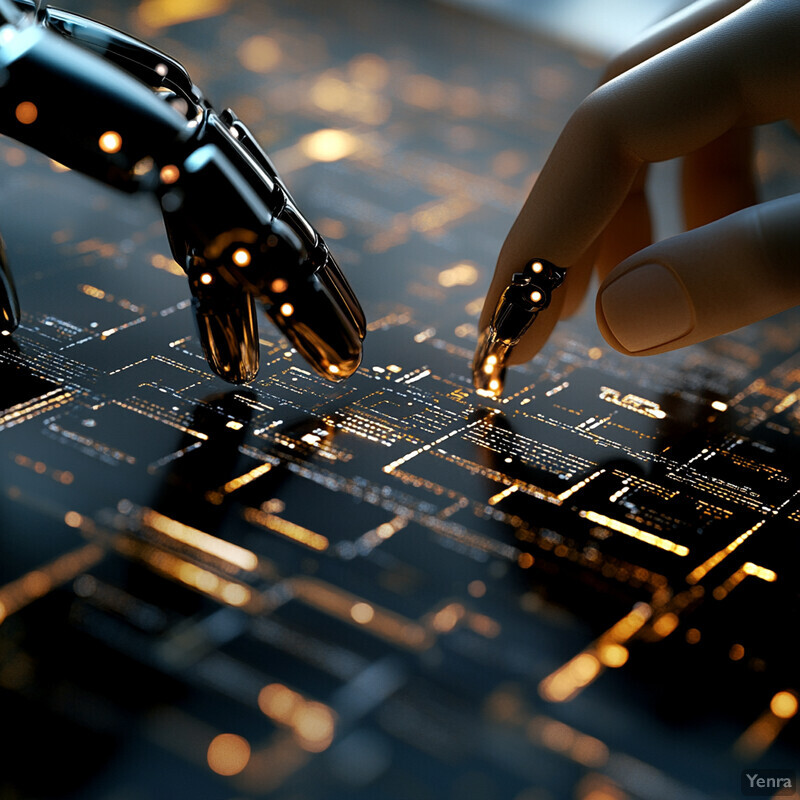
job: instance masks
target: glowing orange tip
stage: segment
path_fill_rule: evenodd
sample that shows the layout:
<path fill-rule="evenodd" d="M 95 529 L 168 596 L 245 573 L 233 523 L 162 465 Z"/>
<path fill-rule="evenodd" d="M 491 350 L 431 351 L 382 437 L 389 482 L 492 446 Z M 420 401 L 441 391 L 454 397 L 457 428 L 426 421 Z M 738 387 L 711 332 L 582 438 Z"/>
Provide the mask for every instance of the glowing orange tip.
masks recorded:
<path fill-rule="evenodd" d="M 244 267 L 250 264 L 251 260 L 251 253 L 245 248 L 237 248 L 232 255 L 232 260 L 237 266 Z"/>
<path fill-rule="evenodd" d="M 100 149 L 104 152 L 111 154 L 119 152 L 122 146 L 122 138 L 120 134 L 115 131 L 105 131 L 100 137 L 98 141 Z"/>

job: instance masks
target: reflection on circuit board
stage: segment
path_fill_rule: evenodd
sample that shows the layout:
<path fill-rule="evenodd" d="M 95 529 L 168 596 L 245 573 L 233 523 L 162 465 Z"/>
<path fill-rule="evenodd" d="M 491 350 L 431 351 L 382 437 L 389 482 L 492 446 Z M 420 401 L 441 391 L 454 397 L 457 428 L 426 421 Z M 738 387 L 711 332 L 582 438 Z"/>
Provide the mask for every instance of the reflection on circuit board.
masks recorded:
<path fill-rule="evenodd" d="M 182 59 L 218 104 L 231 104 L 272 150 L 277 165 L 345 268 L 370 320 L 363 366 L 346 385 L 332 386 L 313 374 L 278 335 L 263 334 L 261 377 L 246 389 L 231 389 L 209 373 L 193 328 L 184 274 L 171 259 L 155 207 L 111 193 L 5 140 L 0 143 L 2 222 L 24 309 L 23 327 L 0 351 L 0 617 L 0 680 L 8 732 L 0 781 L 4 797 L 148 798 L 161 797 L 326 799 L 609 800 L 738 796 L 741 768 L 793 768 L 798 754 L 796 644 L 800 486 L 795 471 L 800 402 L 800 316 L 792 313 L 682 352 L 633 361 L 608 351 L 588 314 L 562 325 L 532 365 L 511 370 L 502 402 L 476 397 L 469 377 L 478 313 L 499 243 L 565 117 L 594 80 L 589 66 L 554 46 L 434 5 L 392 3 L 209 3 L 189 13 L 183 4 L 147 0 L 127 11 L 73 7 L 139 34 Z M 797 178 L 796 152 L 775 133 L 758 161 L 767 182 Z M 42 770 L 43 754 L 57 752 L 64 767 Z"/>

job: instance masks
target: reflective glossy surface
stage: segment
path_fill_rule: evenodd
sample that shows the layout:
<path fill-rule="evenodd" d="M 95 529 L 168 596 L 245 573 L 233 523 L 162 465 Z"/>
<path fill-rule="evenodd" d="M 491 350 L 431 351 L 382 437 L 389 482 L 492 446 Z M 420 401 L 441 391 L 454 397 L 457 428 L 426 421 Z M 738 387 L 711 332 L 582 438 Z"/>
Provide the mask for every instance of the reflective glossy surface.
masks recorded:
<path fill-rule="evenodd" d="M 514 273 L 511 282 L 501 295 L 488 328 L 481 333 L 473 364 L 473 382 L 478 393 L 485 397 L 500 398 L 504 385 L 507 360 L 512 351 L 543 309 L 549 307 L 552 297 L 552 292 L 560 287 L 566 276 L 566 271 L 543 259 L 534 258 L 527 263 L 521 273 Z"/>
<path fill-rule="evenodd" d="M 144 196 L 122 196 L 6 139 L 0 140 L 0 218 L 22 305 L 20 326 L 0 347 L 0 697 L 5 735 L 0 750 L 0 793 L 12 798 L 256 800 L 734 800 L 743 769 L 785 768 L 798 762 L 796 639 L 799 573 L 800 316 L 790 313 L 689 350 L 634 361 L 607 349 L 589 311 L 562 325 L 531 364 L 507 369 L 502 400 L 478 396 L 471 381 L 478 317 L 499 246 L 565 118 L 597 79 L 584 60 L 553 44 L 435 5 L 389 0 L 255 2 L 76 5 L 175 52 L 212 97 L 231 103 L 267 148 L 303 212 L 332 246 L 364 304 L 368 331 L 362 363 L 345 383 L 333 383 L 316 374 L 257 305 L 261 367 L 248 387 L 229 385 L 208 370 L 182 262 L 173 260 L 159 210 Z M 797 142 L 785 129 L 764 129 L 758 157 L 769 194 L 800 186 Z"/>
<path fill-rule="evenodd" d="M 17 113 L 0 130 L 56 159 L 59 163 L 127 191 L 144 190 L 159 196 L 174 257 L 180 265 L 200 259 L 209 275 L 227 267 L 229 254 L 243 253 L 250 264 L 251 252 L 242 246 L 255 246 L 259 283 L 271 283 L 296 266 L 303 277 L 292 275 L 290 291 L 297 313 L 285 314 L 270 307 L 270 295 L 257 289 L 275 325 L 284 330 L 310 365 L 321 375 L 336 382 L 352 374 L 361 360 L 361 341 L 366 333 L 363 311 L 321 237 L 301 212 L 253 135 L 230 108 L 218 115 L 178 62 L 153 47 L 90 18 L 21 0 L 19 5 L 27 13 L 0 43 L 0 58 L 9 71 L 0 88 L 0 103 Z M 253 380 L 258 371 L 257 328 L 253 305 L 219 280 L 210 280 L 199 289 L 192 283 L 200 335 L 210 367 L 222 378 L 236 384 Z M 5 261 L 0 297 L 6 296 L 4 320 L 11 331 L 19 318 L 13 312 L 13 285 Z M 284 230 L 290 230 L 292 247 L 283 249 L 282 261 L 269 243 Z M 239 285 L 254 290 L 254 283 L 246 278 Z M 65 127 L 60 122 L 69 116 L 71 123 Z"/>

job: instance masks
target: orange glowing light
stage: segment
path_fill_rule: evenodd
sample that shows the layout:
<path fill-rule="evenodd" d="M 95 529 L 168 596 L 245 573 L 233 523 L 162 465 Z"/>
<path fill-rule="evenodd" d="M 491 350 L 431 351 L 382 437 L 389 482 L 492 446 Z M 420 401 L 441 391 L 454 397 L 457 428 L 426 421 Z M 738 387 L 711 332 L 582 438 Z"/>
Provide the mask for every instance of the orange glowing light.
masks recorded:
<path fill-rule="evenodd" d="M 629 651 L 624 646 L 615 643 L 603 644 L 599 649 L 598 655 L 601 662 L 606 666 L 613 668 L 617 668 L 622 666 L 627 662 L 629 655 Z"/>
<path fill-rule="evenodd" d="M 142 0 L 136 11 L 138 19 L 145 27 L 159 29 L 187 22 L 216 16 L 222 14 L 228 7 L 230 0 Z"/>
<path fill-rule="evenodd" d="M 245 248 L 237 248 L 232 255 L 232 260 L 234 264 L 240 267 L 245 267 L 249 265 L 251 261 L 251 253 Z"/>
<path fill-rule="evenodd" d="M 746 575 L 757 577 L 768 582 L 773 582 L 778 579 L 775 572 L 766 568 L 757 565 L 752 562 L 745 562 L 742 567 L 742 569 Z"/>
<path fill-rule="evenodd" d="M 247 587 L 231 582 L 227 582 L 222 587 L 220 594 L 223 601 L 233 606 L 244 606 L 250 599 L 250 591 Z"/>
<path fill-rule="evenodd" d="M 479 272 L 475 265 L 469 262 L 460 262 L 452 267 L 444 270 L 439 274 L 438 279 L 439 284 L 444 287 L 465 286 L 469 286 L 475 283 L 479 277 Z"/>
<path fill-rule="evenodd" d="M 282 278 L 278 278 L 273 280 L 270 286 L 271 291 L 275 293 L 283 293 L 288 287 L 288 282 Z"/>
<path fill-rule="evenodd" d="M 292 718 L 292 723 L 295 734 L 303 748 L 311 752 L 321 752 L 329 746 L 333 738 L 335 726 L 335 721 L 332 711 L 326 706 L 321 703 L 313 702 L 308 702 L 296 710 Z"/>
<path fill-rule="evenodd" d="M 282 316 L 287 317 L 291 316 L 294 312 L 294 306 L 290 303 L 285 303 L 280 306 L 280 312 Z"/>
<path fill-rule="evenodd" d="M 271 530 L 280 535 L 318 551 L 325 551 L 330 544 L 326 537 L 297 524 L 273 514 L 250 508 L 245 510 L 244 515 L 247 521 Z M 239 485 L 243 485 L 250 480 L 243 480 Z M 236 481 L 241 479 L 233 479 Z"/>
<path fill-rule="evenodd" d="M 670 612 L 659 617 L 653 624 L 653 632 L 659 637 L 664 638 L 673 632 L 679 624 L 679 619 L 674 613 Z"/>
<path fill-rule="evenodd" d="M 687 575 L 686 580 L 689 584 L 694 584 L 700 581 L 706 574 L 723 560 L 764 524 L 765 520 L 761 520 L 745 532 L 738 537 L 723 549 L 717 552 L 702 564 Z"/>
<path fill-rule="evenodd" d="M 172 164 L 164 166 L 159 173 L 161 182 L 165 184 L 173 184 L 180 178 L 180 171 L 178 167 Z"/>
<path fill-rule="evenodd" d="M 299 143 L 300 150 L 309 158 L 315 161 L 328 162 L 336 161 L 351 155 L 358 149 L 359 141 L 355 136 L 343 130 L 331 129 L 323 129 L 304 136 Z"/>
<path fill-rule="evenodd" d="M 518 564 L 522 569 L 527 569 L 533 566 L 534 562 L 534 557 L 529 553 L 521 553 L 518 558 Z"/>
<path fill-rule="evenodd" d="M 282 684 L 273 683 L 262 688 L 258 696 L 258 706 L 264 714 L 277 721 L 288 724 L 296 709 L 303 701 L 301 696 Z"/>
<path fill-rule="evenodd" d="M 333 374 L 338 374 L 340 373 L 340 369 L 336 364 L 332 364 L 328 366 L 328 371 Z"/>
<path fill-rule="evenodd" d="M 695 644 L 699 642 L 701 638 L 701 633 L 698 629 L 694 628 L 690 628 L 686 633 L 686 639 L 687 643 L 691 644 Z"/>
<path fill-rule="evenodd" d="M 534 273 L 541 273 L 543 270 L 543 266 L 540 261 L 539 263 L 538 261 L 532 264 L 532 269 Z"/>
<path fill-rule="evenodd" d="M 571 699 L 583 688 L 591 683 L 600 673 L 602 666 L 597 657 L 587 651 L 578 655 L 541 681 L 539 685 L 540 695 L 549 702 L 563 702 Z"/>
<path fill-rule="evenodd" d="M 464 607 L 458 603 L 450 603 L 435 614 L 431 622 L 433 628 L 440 633 L 447 633 L 453 630 L 464 615 L 465 611 Z"/>
<path fill-rule="evenodd" d="M 363 602 L 358 602 L 351 607 L 350 614 L 354 621 L 360 624 L 365 624 L 371 622 L 375 614 L 373 607 L 367 603 Z"/>
<path fill-rule="evenodd" d="M 634 538 L 658 548 L 683 557 L 689 554 L 689 548 L 666 539 L 636 528 L 628 524 L 608 517 L 593 511 L 580 511 L 578 515 L 591 521 Z"/>
<path fill-rule="evenodd" d="M 115 131 L 105 131 L 99 138 L 98 142 L 100 149 L 104 152 L 111 154 L 119 152 L 122 146 L 122 138 L 120 134 Z"/>
<path fill-rule="evenodd" d="M 208 273 L 203 273 L 200 277 L 200 282 L 205 285 L 211 284 L 213 280 L 212 276 Z"/>
<path fill-rule="evenodd" d="M 533 291 L 530 296 L 531 300 L 535 303 L 541 302 L 542 298 L 542 293 L 538 291 Z"/>
<path fill-rule="evenodd" d="M 207 759 L 210 768 L 219 775 L 230 776 L 240 773 L 247 765 L 250 759 L 251 749 L 246 739 L 235 734 L 225 733 L 217 736 L 212 740 L 208 748 Z"/>
<path fill-rule="evenodd" d="M 28 125 L 36 121 L 38 114 L 38 108 L 33 102 L 27 101 L 23 101 L 16 106 L 15 113 L 16 118 L 21 124 Z"/>
<path fill-rule="evenodd" d="M 70 511 L 65 514 L 64 520 L 66 524 L 70 527 L 77 528 L 81 525 L 83 520 L 82 516 L 78 513 L 74 511 Z"/>
<path fill-rule="evenodd" d="M 797 698 L 793 693 L 786 691 L 781 691 L 774 695 L 770 703 L 770 709 L 775 716 L 784 719 L 789 719 L 797 714 L 798 708 L 798 702 Z"/>
<path fill-rule="evenodd" d="M 745 648 L 740 644 L 736 643 L 731 646 L 729 653 L 729 658 L 734 661 L 739 661 L 744 657 L 745 653 Z"/>
<path fill-rule="evenodd" d="M 151 509 L 146 509 L 142 517 L 144 524 L 176 541 L 202 551 L 242 570 L 253 571 L 258 567 L 258 558 L 253 552 L 235 544 L 193 528 L 161 514 Z M 211 573 L 204 575 L 205 571 L 188 564 L 191 569 L 191 574 L 202 580 L 215 579 L 213 585 L 217 586 L 216 576 Z M 226 601 L 234 605 L 242 605 L 246 599 L 235 602 L 227 597 Z M 233 593 L 233 598 L 238 598 L 242 595 L 238 591 Z M 204 585 L 197 586 L 205 591 L 209 588 Z M 246 589 L 235 584 L 231 584 L 238 589 Z M 197 581 L 189 581 L 195 585 Z"/>

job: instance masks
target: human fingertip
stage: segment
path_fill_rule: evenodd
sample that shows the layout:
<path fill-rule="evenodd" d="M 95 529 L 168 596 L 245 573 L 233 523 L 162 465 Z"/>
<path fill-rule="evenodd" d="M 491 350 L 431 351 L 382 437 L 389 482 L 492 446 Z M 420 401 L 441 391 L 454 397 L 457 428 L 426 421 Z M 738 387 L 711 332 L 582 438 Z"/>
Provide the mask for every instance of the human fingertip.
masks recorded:
<path fill-rule="evenodd" d="M 663 264 L 645 263 L 633 267 L 615 277 L 613 272 L 599 290 L 596 308 L 598 324 L 605 338 L 611 346 L 623 353 L 636 354 L 664 345 L 684 337 L 692 331 L 695 325 L 695 313 L 692 301 L 685 287 L 673 270 Z"/>

